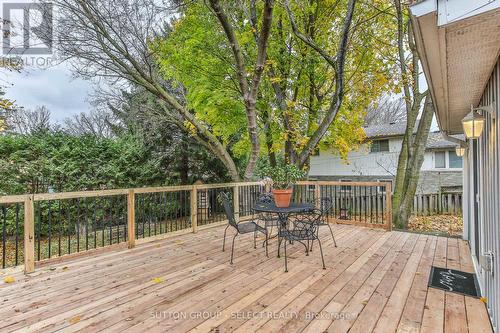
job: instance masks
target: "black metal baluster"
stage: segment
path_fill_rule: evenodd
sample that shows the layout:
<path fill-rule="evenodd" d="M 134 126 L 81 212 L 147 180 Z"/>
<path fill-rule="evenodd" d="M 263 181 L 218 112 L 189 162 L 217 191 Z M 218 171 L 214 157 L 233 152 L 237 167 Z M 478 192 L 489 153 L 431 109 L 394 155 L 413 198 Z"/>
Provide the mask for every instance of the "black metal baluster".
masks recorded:
<path fill-rule="evenodd" d="M 59 200 L 58 203 L 58 255 L 60 258 L 61 254 L 61 246 L 62 228 L 62 215 L 61 200 Z"/>
<path fill-rule="evenodd" d="M 115 226 L 116 224 L 117 234 L 117 244 L 121 243 L 120 242 L 120 236 L 121 230 L 120 226 L 121 216 L 125 216 L 126 215 L 119 214 L 119 216 L 117 220 Z M 123 202 L 120 197 L 117 197 L 118 204 L 119 210 L 119 211 L 123 212 L 123 208 L 122 203 Z"/>
<path fill-rule="evenodd" d="M 77 252 L 81 251 L 80 250 L 80 213 L 81 209 L 80 204 L 81 206 L 80 198 L 77 198 L 77 222 L 76 220 L 77 228 Z"/>
<path fill-rule="evenodd" d="M 38 234 L 37 243 L 38 247 L 37 252 L 37 259 L 39 262 L 41 255 L 41 229 L 42 219 L 41 206 L 41 202 L 39 202 L 37 206 L 38 212 L 38 219 L 37 230 Z M 37 237 L 37 235 L 34 236 Z"/>
<path fill-rule="evenodd" d="M 51 250 L 52 232 L 52 202 L 50 199 L 48 202 L 48 257 L 50 260 L 51 256 Z"/>
<path fill-rule="evenodd" d="M 110 219 L 108 224 L 109 232 L 109 245 L 112 245 L 112 229 L 113 221 L 115 220 L 116 216 L 116 197 L 111 197 L 112 201 L 111 210 L 111 214 Z"/>
<path fill-rule="evenodd" d="M 2 206 L 3 223 L 2 230 L 2 268 L 5 268 L 6 266 L 6 251 L 7 253 L 6 244 L 6 234 L 7 214 L 7 210 L 5 206 Z"/>
<path fill-rule="evenodd" d="M 378 211 L 378 187 L 376 187 L 375 199 L 376 205 L 375 203 L 376 219 L 376 223 L 378 223 L 379 216 Z"/>
<path fill-rule="evenodd" d="M 366 194 L 366 188 L 367 188 L 365 185 L 365 198 L 364 196 L 363 201 L 365 204 L 365 224 L 368 220 L 368 200 L 365 199 L 367 199 Z"/>
<path fill-rule="evenodd" d="M 67 214 L 67 224 L 68 242 L 67 241 L 68 249 L 68 254 L 72 253 L 71 252 L 71 226 L 70 222 L 71 210 L 72 204 L 71 204 L 73 200 L 71 198 L 69 201 L 68 199 Z"/>
<path fill-rule="evenodd" d="M 98 248 L 97 247 L 97 220 L 98 216 L 97 215 L 99 198 L 95 196 L 94 200 L 94 204 L 93 221 L 94 241 L 94 249 Z"/>
<path fill-rule="evenodd" d="M 372 223 L 373 217 L 373 188 L 374 187 L 370 186 L 370 223 Z"/>
<path fill-rule="evenodd" d="M 102 220 L 100 224 L 101 240 L 101 246 L 104 247 L 105 245 L 105 232 L 106 230 L 105 225 L 107 220 L 106 216 L 107 208 L 110 207 L 111 207 L 111 205 L 110 201 L 112 197 L 105 197 L 104 199 L 104 203 L 102 207 Z"/>
<path fill-rule="evenodd" d="M 145 198 L 146 194 L 142 194 L 141 197 L 141 210 L 140 208 L 141 214 L 142 228 L 141 232 L 142 234 L 142 238 L 146 237 L 145 236 L 145 221 L 146 217 L 145 206 Z"/>
<path fill-rule="evenodd" d="M 88 204 L 88 199 L 86 198 L 84 198 L 84 212 L 85 230 L 85 249 L 88 250 L 88 236 L 89 238 L 88 229 L 89 229 L 88 222 L 88 209 L 89 211 Z"/>
<path fill-rule="evenodd" d="M 109 197 L 109 203 L 108 218 L 107 222 L 109 229 L 109 245 L 113 245 L 113 208 L 115 205 L 118 206 L 116 202 L 117 197 Z M 106 213 L 106 208 L 103 208 L 102 215 L 104 220 Z M 102 232 L 104 235 L 104 229 L 106 228 L 106 224 L 104 222 L 102 225 Z M 113 201 L 115 201 L 115 203 L 113 206 Z M 119 231 L 118 234 L 120 234 Z"/>
<path fill-rule="evenodd" d="M 120 244 L 120 214 L 113 214 L 114 210 L 113 208 L 116 204 L 116 208 L 119 209 L 120 205 L 120 197 L 115 197 L 115 200 L 110 200 L 111 210 L 111 217 L 110 215 L 111 222 L 115 221 L 116 222 L 112 224 L 117 227 L 116 228 L 116 238 L 117 244 Z M 115 202 L 115 205 L 113 205 L 113 201 Z"/>

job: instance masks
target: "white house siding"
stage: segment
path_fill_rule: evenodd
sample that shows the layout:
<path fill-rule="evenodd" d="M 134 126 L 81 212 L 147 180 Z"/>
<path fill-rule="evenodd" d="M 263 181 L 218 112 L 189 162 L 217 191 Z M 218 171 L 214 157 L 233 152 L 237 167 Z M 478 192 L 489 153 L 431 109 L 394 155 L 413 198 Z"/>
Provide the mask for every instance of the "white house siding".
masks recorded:
<path fill-rule="evenodd" d="M 312 176 L 350 176 L 354 175 L 359 176 L 384 176 L 396 174 L 397 164 L 400 148 L 402 143 L 402 139 L 389 139 L 389 152 L 371 153 L 368 145 L 362 145 L 359 150 L 349 153 L 347 161 L 342 160 L 338 155 L 334 155 L 332 152 L 323 150 L 320 155 L 311 157 L 310 168 L 309 174 Z"/>
<path fill-rule="evenodd" d="M 347 162 L 342 159 L 330 151 L 322 150 L 319 155 L 311 157 L 309 176 L 314 179 L 327 180 L 377 181 L 385 180 L 393 180 L 396 173 L 398 160 L 402 142 L 402 138 L 393 138 L 389 140 L 389 152 L 384 152 L 370 153 L 369 145 L 363 145 L 359 150 L 349 153 Z M 425 151 L 424 161 L 421 170 L 421 174 L 417 188 L 417 194 L 437 193 L 444 187 L 454 191 L 460 191 L 463 178 L 462 173 L 462 169 L 448 169 L 450 168 L 436 169 L 434 166 L 434 151 Z M 448 163 L 448 158 L 446 155 L 446 163 Z"/>
<path fill-rule="evenodd" d="M 465 237 L 470 239 L 472 252 L 475 257 L 475 263 L 483 294 L 488 300 L 487 304 L 492 318 L 493 325 L 498 329 L 500 318 L 500 235 L 500 157 L 499 151 L 500 143 L 500 127 L 497 123 L 500 119 L 500 63 L 498 60 L 496 65 L 485 89 L 480 105 L 484 106 L 495 102 L 496 120 L 492 120 L 491 115 L 486 115 L 486 124 L 482 135 L 477 141 L 477 154 L 474 154 L 474 146 L 471 141 L 469 144 L 467 168 L 465 183 L 468 187 L 466 199 L 467 206 L 466 215 L 468 226 Z M 494 255 L 493 272 L 487 272 L 480 265 L 476 256 L 476 250 L 481 255 L 491 251 Z M 477 196 L 474 192 L 474 178 L 477 180 Z M 474 168 L 474 159 L 477 159 L 477 169 Z M 479 223 L 475 223 L 476 216 Z M 476 198 L 480 200 L 475 204 Z"/>

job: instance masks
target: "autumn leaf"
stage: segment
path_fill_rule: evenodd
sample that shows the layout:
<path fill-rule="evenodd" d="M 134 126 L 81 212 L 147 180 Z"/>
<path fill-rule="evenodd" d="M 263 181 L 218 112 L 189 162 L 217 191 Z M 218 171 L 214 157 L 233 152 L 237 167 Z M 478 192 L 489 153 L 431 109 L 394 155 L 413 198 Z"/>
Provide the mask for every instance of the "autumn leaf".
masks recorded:
<path fill-rule="evenodd" d="M 486 298 L 488 297 L 480 297 L 480 301 L 486 304 L 487 304 L 488 299 Z"/>
<path fill-rule="evenodd" d="M 158 277 L 154 278 L 151 280 L 155 283 L 160 283 L 164 281 L 162 278 Z"/>
<path fill-rule="evenodd" d="M 15 282 L 15 281 L 14 277 L 10 276 L 8 276 L 4 278 L 4 282 L 7 283 L 11 283 Z"/>
<path fill-rule="evenodd" d="M 81 318 L 81 316 L 77 315 L 79 316 L 76 316 L 70 319 L 69 321 L 71 325 L 75 324 L 79 322 L 80 322 Z"/>

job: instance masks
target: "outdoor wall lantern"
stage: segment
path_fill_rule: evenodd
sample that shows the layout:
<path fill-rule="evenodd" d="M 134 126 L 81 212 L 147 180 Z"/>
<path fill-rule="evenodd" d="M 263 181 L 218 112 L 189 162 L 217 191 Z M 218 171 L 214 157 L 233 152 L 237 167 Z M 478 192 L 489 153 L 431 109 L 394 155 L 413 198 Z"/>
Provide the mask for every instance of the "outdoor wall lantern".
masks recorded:
<path fill-rule="evenodd" d="M 456 155 L 460 157 L 463 157 L 465 154 L 466 148 L 462 146 L 457 146 L 456 149 Z"/>
<path fill-rule="evenodd" d="M 466 116 L 462 119 L 462 123 L 465 135 L 469 139 L 476 139 L 480 137 L 484 128 L 485 121 L 485 117 L 477 111 L 481 111 L 491 113 L 492 119 L 495 119 L 495 114 L 493 104 L 492 105 L 481 107 L 473 108 L 471 104 L 471 112 Z M 458 156 L 458 150 L 457 153 Z"/>

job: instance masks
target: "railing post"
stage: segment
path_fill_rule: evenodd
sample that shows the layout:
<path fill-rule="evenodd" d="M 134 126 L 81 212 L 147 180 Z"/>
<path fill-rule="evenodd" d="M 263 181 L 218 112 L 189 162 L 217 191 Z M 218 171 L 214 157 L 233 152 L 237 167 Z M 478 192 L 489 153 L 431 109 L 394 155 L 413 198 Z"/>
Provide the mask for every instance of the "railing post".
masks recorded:
<path fill-rule="evenodd" d="M 128 193 L 127 202 L 127 210 L 128 228 L 128 232 L 127 234 L 128 238 L 127 243 L 128 241 L 128 248 L 134 248 L 135 246 L 135 194 L 133 189 L 129 189 Z"/>
<path fill-rule="evenodd" d="M 191 200 L 190 198 L 191 204 L 191 209 L 190 207 L 191 213 L 192 232 L 195 233 L 197 232 L 197 213 L 198 207 L 197 198 L 198 200 L 197 191 L 198 189 L 196 185 L 193 185 L 193 187 L 191 191 Z"/>
<path fill-rule="evenodd" d="M 30 273 L 34 271 L 35 257 L 34 229 L 34 197 L 31 195 L 25 199 L 24 204 L 24 257 L 25 273 Z"/>
<path fill-rule="evenodd" d="M 239 205 L 239 185 L 235 185 L 233 188 L 233 205 L 234 215 L 236 222 L 237 223 L 238 223 L 240 218 Z"/>
<path fill-rule="evenodd" d="M 386 221 L 387 227 L 386 225 L 386 230 L 391 231 L 392 229 L 392 183 L 387 181 L 386 186 L 386 211 L 387 209 L 386 216 Z"/>
<path fill-rule="evenodd" d="M 314 189 L 315 197 L 315 201 L 316 207 L 317 209 L 321 209 L 321 198 L 320 185 L 316 184 L 314 184 L 315 188 Z"/>

